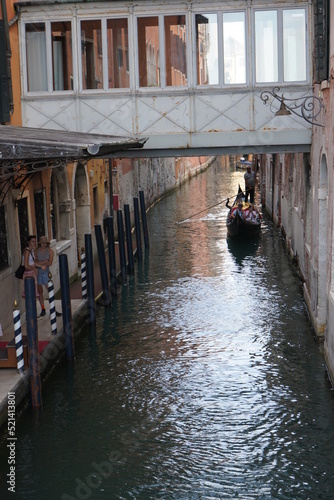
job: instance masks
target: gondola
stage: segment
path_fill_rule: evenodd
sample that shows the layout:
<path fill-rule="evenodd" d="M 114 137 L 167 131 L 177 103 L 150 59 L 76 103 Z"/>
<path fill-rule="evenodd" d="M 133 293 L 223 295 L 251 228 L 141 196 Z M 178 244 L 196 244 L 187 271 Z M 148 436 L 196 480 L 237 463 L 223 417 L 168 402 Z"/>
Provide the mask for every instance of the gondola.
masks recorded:
<path fill-rule="evenodd" d="M 228 206 L 229 200 L 227 201 L 226 206 L 230 209 L 227 216 L 226 223 L 228 236 L 233 237 L 253 237 L 259 235 L 261 231 L 261 216 L 255 206 L 249 203 L 244 201 L 244 194 L 239 185 L 239 191 L 232 206 Z"/>

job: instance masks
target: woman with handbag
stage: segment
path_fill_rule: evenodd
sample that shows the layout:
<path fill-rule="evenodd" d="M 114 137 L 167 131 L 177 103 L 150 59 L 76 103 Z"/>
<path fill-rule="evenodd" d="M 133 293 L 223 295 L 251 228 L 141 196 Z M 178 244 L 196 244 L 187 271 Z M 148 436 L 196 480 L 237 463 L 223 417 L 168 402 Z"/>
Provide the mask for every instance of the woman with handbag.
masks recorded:
<path fill-rule="evenodd" d="M 38 264 L 35 260 L 35 251 L 36 247 L 37 239 L 35 235 L 30 235 L 27 240 L 27 247 L 23 250 L 22 259 L 22 264 L 24 265 L 25 269 L 23 276 L 23 290 L 22 297 L 25 298 L 25 286 L 24 282 L 25 278 L 29 277 L 33 277 L 35 281 L 35 286 L 36 298 L 40 298 L 38 290 L 37 279 L 38 272 L 38 268 L 46 269 L 46 266 L 42 263 Z M 44 314 L 40 314 L 45 316 L 45 311 Z"/>
<path fill-rule="evenodd" d="M 42 309 L 41 316 L 45 316 L 46 312 L 44 303 L 43 286 L 48 290 L 49 273 L 49 269 L 53 262 L 54 253 L 50 246 L 47 236 L 44 235 L 39 237 L 38 246 L 36 252 L 36 263 L 38 267 L 38 273 L 37 278 L 39 297 Z M 61 316 L 61 313 L 56 312 L 56 316 Z"/>

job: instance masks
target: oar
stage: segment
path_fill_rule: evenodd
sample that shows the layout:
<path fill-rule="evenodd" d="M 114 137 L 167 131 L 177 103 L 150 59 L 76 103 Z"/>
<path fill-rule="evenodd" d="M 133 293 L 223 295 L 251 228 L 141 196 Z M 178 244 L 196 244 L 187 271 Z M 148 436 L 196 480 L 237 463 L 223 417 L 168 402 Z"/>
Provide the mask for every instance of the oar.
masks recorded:
<path fill-rule="evenodd" d="M 240 194 L 240 192 L 238 192 L 238 193 L 230 196 L 215 204 L 200 211 L 187 217 L 186 218 L 176 222 L 178 224 L 179 224 L 198 215 L 215 207 L 225 202 L 231 198 L 238 196 L 238 194 Z"/>

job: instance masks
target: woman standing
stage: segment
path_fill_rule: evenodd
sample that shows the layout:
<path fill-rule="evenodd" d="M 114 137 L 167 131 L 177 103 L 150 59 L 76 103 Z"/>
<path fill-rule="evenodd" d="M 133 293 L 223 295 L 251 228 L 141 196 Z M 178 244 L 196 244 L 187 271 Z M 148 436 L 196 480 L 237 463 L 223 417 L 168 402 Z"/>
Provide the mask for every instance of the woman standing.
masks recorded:
<path fill-rule="evenodd" d="M 25 271 L 23 275 L 23 290 L 22 297 L 25 298 L 25 285 L 24 280 L 28 277 L 33 277 L 35 281 L 35 285 L 36 297 L 40 299 L 37 282 L 38 268 L 42 269 L 45 268 L 45 264 L 36 262 L 35 254 L 36 244 L 37 240 L 35 235 L 30 235 L 27 240 L 27 247 L 23 250 L 22 259 L 22 263 L 25 267 Z"/>

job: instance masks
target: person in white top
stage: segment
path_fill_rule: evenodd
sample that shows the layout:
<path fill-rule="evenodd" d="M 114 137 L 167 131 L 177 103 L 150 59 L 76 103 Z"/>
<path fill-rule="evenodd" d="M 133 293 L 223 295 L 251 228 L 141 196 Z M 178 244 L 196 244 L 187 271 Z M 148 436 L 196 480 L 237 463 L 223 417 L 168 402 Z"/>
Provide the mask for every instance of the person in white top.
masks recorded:
<path fill-rule="evenodd" d="M 255 206 L 251 204 L 249 207 L 248 214 L 246 220 L 247 220 L 254 223 L 255 222 L 257 221 L 257 215 L 258 215 L 254 207 Z"/>
<path fill-rule="evenodd" d="M 45 264 L 41 263 L 37 263 L 35 259 L 35 254 L 37 239 L 35 235 L 30 235 L 27 240 L 27 244 L 26 248 L 24 248 L 22 256 L 22 263 L 25 267 L 25 271 L 23 275 L 23 290 L 22 297 L 25 298 L 25 282 L 24 282 L 27 277 L 33 277 L 35 281 L 35 288 L 36 298 L 40 299 L 37 282 L 38 268 L 46 269 Z"/>

